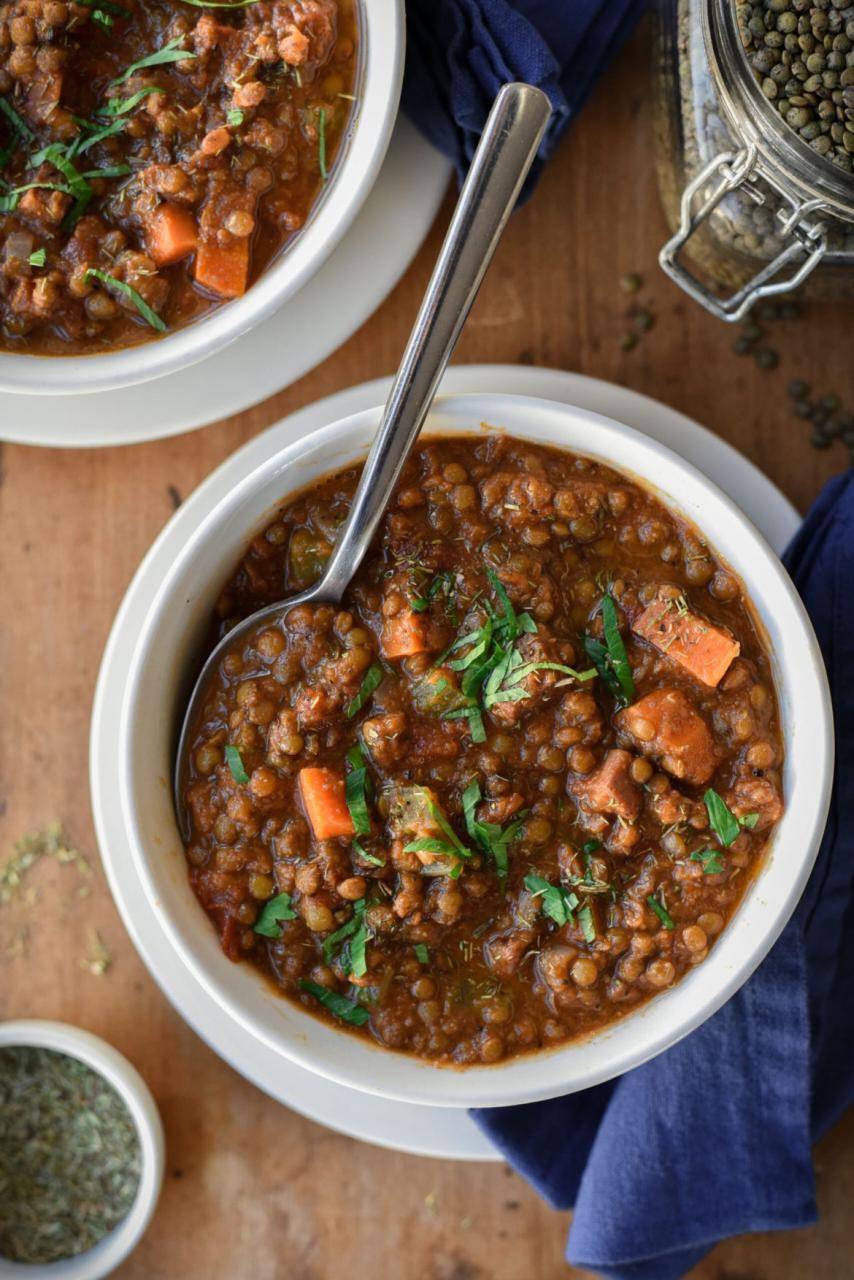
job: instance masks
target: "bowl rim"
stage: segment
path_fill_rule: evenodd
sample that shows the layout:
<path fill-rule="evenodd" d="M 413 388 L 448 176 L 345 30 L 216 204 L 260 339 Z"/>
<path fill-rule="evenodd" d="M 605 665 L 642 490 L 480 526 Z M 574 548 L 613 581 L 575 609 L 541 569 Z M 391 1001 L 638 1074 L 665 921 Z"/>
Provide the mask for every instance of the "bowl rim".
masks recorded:
<path fill-rule="evenodd" d="M 83 1253 L 51 1263 L 25 1264 L 0 1256 L 0 1280 L 98 1280 L 111 1274 L 138 1244 L 150 1224 L 158 1202 L 164 1174 L 165 1143 L 161 1117 L 149 1087 L 129 1060 L 105 1040 L 79 1027 L 53 1020 L 25 1019 L 0 1023 L 0 1049 L 19 1046 L 45 1048 L 80 1060 L 106 1079 L 123 1101 L 133 1120 L 139 1136 L 141 1155 L 141 1175 L 136 1197 L 126 1216 L 99 1242 Z"/>
<path fill-rule="evenodd" d="M 279 502 L 289 491 L 284 479 L 290 465 L 317 452 L 327 461 L 337 445 L 340 456 L 316 470 L 319 475 L 362 455 L 381 409 L 366 410 L 330 424 L 279 451 L 255 468 L 197 524 L 161 583 L 138 634 L 120 714 L 120 794 L 127 817 L 131 856 L 146 894 L 176 952 L 195 977 L 243 1028 L 301 1066 L 349 1087 L 408 1102 L 442 1106 L 508 1105 L 544 1099 L 587 1087 L 632 1068 L 676 1042 L 716 1011 L 752 973 L 779 935 L 797 903 L 817 853 L 829 801 L 833 754 L 829 691 L 819 649 L 805 610 L 779 560 L 752 524 L 717 486 L 668 448 L 628 426 L 591 412 L 535 398 L 503 395 L 464 395 L 438 398 L 424 434 L 475 434 L 482 422 L 534 441 L 556 444 L 555 437 L 530 425 L 534 422 L 596 436 L 594 448 L 569 438 L 563 447 L 594 456 L 654 489 L 659 470 L 675 472 L 682 486 L 717 510 L 717 522 L 708 539 L 721 555 L 721 529 L 758 558 L 754 582 L 748 586 L 758 613 L 767 599 L 782 608 L 786 627 L 782 655 L 771 653 L 780 664 L 794 645 L 802 668 L 797 681 L 777 679 L 782 702 L 791 696 L 801 718 L 810 723 L 808 753 L 805 731 L 798 729 L 798 765 L 820 775 L 810 788 L 787 786 L 788 806 L 763 865 L 711 956 L 686 978 L 633 1013 L 583 1040 L 493 1066 L 455 1071 L 374 1047 L 321 1023 L 343 1052 L 343 1061 L 330 1061 L 325 1045 L 322 1062 L 299 1027 L 319 1026 L 317 1019 L 267 992 L 261 1016 L 241 1003 L 195 954 L 161 894 L 141 836 L 142 824 L 134 802 L 133 722 L 138 688 L 159 620 L 175 601 L 178 579 L 201 545 L 259 490 L 276 481 Z M 759 898 L 771 885 L 778 900 L 746 939 L 742 954 L 731 956 L 733 940 L 745 933 L 743 923 L 748 903 L 755 915 Z M 286 1005 L 297 1021 L 297 1032 L 273 1024 L 266 1007 Z M 787 864 L 782 876 L 779 845 L 792 834 L 791 844 L 800 855 L 794 875 Z M 669 490 L 660 496 L 694 523 L 709 525 Z M 239 536 L 245 544 L 272 508 L 273 503 L 257 511 Z M 624 449 L 646 464 L 635 470 L 620 459 Z M 378 1056 L 393 1069 L 365 1070 Z M 786 766 L 795 767 L 791 741 Z M 223 566 L 221 582 L 231 568 Z"/>
<path fill-rule="evenodd" d="M 360 67 L 361 92 L 329 181 L 300 231 L 241 298 L 224 301 L 197 320 L 168 334 L 119 350 L 81 355 L 40 355 L 0 351 L 0 392 L 27 395 L 89 394 L 136 385 L 185 369 L 217 354 L 275 312 L 299 291 L 339 244 L 364 203 L 382 166 L 397 116 L 404 69 L 405 41 L 404 0 L 356 0 L 360 15 L 362 49 Z"/>

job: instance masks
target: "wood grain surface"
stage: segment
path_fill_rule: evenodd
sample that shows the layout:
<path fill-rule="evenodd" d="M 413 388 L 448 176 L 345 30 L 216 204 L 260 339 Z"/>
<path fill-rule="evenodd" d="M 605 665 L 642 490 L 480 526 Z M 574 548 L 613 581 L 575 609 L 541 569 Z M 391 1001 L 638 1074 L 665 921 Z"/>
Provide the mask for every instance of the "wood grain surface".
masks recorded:
<path fill-rule="evenodd" d="M 144 1243 L 118 1273 L 123 1280 L 341 1279 L 369 1271 L 400 1280 L 545 1280 L 582 1275 L 562 1261 L 569 1215 L 552 1212 L 505 1166 L 458 1165 L 388 1153 L 336 1135 L 273 1103 L 219 1060 L 174 1013 L 139 962 L 97 869 L 88 896 L 80 899 L 73 870 L 45 865 L 31 873 L 37 899 L 0 908 L 0 1017 L 61 1017 L 105 1036 L 138 1064 L 160 1103 L 168 1139 L 168 1172 L 159 1211 Z M 460 362 L 519 362 L 582 371 L 653 395 L 705 423 L 756 461 L 802 510 L 847 459 L 841 446 L 819 454 L 808 445 L 809 428 L 792 417 L 785 384 L 800 375 L 854 403 L 850 309 L 814 304 L 773 333 L 782 367 L 770 373 L 730 351 L 735 334 L 690 303 L 656 270 L 656 252 L 666 234 L 654 180 L 647 32 L 642 28 L 616 63 L 547 171 L 533 200 L 513 219 L 459 347 Z M 241 443 L 297 406 L 394 369 L 450 212 L 448 202 L 426 245 L 387 302 L 345 346 L 301 382 L 241 416 L 173 440 L 96 452 L 3 447 L 0 528 L 3 600 L 0 618 L 0 857 L 20 835 L 58 819 L 98 865 L 87 794 L 87 733 L 94 682 L 111 620 L 140 557 L 182 498 Z M 850 1113 L 815 1153 L 822 1218 L 818 1226 L 784 1236 L 761 1235 L 723 1243 L 691 1273 L 693 1280 L 843 1280 L 854 1275 L 854 1116 Z M 645 277 L 638 299 L 656 323 L 631 352 L 620 350 L 629 300 L 618 284 L 625 271 Z M 114 956 L 109 972 L 99 977 L 83 965 L 91 929 L 97 929 Z"/>

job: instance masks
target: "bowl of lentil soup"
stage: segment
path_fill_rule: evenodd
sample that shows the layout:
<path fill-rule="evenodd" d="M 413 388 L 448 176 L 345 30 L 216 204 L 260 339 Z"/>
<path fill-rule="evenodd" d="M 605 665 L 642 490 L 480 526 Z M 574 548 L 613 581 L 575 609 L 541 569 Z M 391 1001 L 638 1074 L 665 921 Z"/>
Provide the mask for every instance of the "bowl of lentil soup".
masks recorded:
<path fill-rule="evenodd" d="M 110 389 L 162 376 L 212 355 L 286 303 L 321 265 L 351 224 L 376 179 L 394 125 L 400 89 L 404 38 L 401 0 L 248 0 L 212 10 L 192 0 L 132 0 L 107 12 L 70 0 L 13 0 L 0 15 L 0 229 L 4 249 L 0 279 L 0 390 L 33 394 L 63 394 Z"/>
<path fill-rule="evenodd" d="M 366 412 L 316 432 L 254 472 L 198 526 L 165 580 L 139 637 L 120 721 L 122 793 L 137 870 L 177 954 L 248 1032 L 309 1069 L 357 1089 L 433 1105 L 500 1105 L 535 1100 L 589 1086 L 657 1054 L 709 1016 L 751 974 L 786 922 L 805 883 L 823 829 L 833 760 L 825 674 L 808 620 L 777 558 L 735 506 L 694 468 L 638 432 L 587 412 L 520 397 L 461 396 L 438 403 L 372 552 L 341 609 L 293 619 L 276 635 L 259 636 L 222 673 L 199 726 L 185 780 L 193 828 L 181 839 L 166 784 L 192 670 L 218 630 L 315 573 L 339 522 L 380 410 Z"/>

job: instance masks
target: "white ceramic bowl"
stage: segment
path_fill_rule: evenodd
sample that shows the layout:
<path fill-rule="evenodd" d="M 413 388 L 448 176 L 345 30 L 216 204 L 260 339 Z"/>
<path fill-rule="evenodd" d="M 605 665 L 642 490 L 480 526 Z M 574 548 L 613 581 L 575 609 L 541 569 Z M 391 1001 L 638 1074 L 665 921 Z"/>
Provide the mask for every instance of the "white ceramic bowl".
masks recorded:
<path fill-rule="evenodd" d="M 102 354 L 61 357 L 0 353 L 0 391 L 36 395 L 91 393 L 144 382 L 188 367 L 215 354 L 282 307 L 319 268 L 345 234 L 373 186 L 383 160 L 396 118 L 402 80 L 405 43 L 404 0 L 358 0 L 361 32 L 360 75 L 354 116 L 330 179 L 307 222 L 286 249 L 241 298 L 223 303 L 208 315 L 183 328 L 128 349 Z"/>
<path fill-rule="evenodd" d="M 164 1164 L 164 1138 L 160 1116 L 153 1098 L 143 1079 L 127 1059 L 103 1040 L 82 1029 L 63 1023 L 38 1020 L 0 1022 L 0 1047 L 25 1046 L 49 1049 L 83 1061 L 109 1082 L 125 1103 L 138 1132 L 141 1152 L 141 1177 L 136 1197 L 126 1217 L 94 1247 L 74 1257 L 48 1264 L 22 1264 L 0 1257 L 0 1280 L 98 1280 L 111 1274 L 139 1243 L 153 1216 L 161 1189 Z"/>
<path fill-rule="evenodd" d="M 139 633 L 119 718 L 120 791 L 135 864 L 149 900 L 178 955 L 206 989 L 252 1035 L 307 1069 L 357 1089 L 412 1103 L 454 1106 L 492 1106 L 534 1101 L 581 1089 L 623 1072 L 665 1049 L 709 1017 L 748 977 L 773 944 L 798 901 L 813 862 L 825 822 L 832 772 L 831 712 L 824 668 L 810 623 L 781 563 L 751 523 L 718 488 L 667 448 L 632 429 L 589 412 L 526 397 L 484 395 L 438 400 L 425 430 L 431 434 L 478 433 L 485 422 L 512 435 L 594 456 L 642 480 L 704 531 L 719 554 L 739 571 L 767 631 L 780 695 L 787 754 L 785 769 L 786 812 L 776 831 L 768 857 L 731 922 L 705 962 L 675 987 L 624 1019 L 584 1041 L 490 1067 L 444 1069 L 381 1049 L 320 1021 L 275 994 L 252 966 L 226 960 L 214 931 L 190 890 L 171 798 L 172 755 L 191 662 L 207 630 L 214 601 L 248 543 L 284 498 L 320 477 L 365 455 L 381 411 L 369 410 L 333 424 L 282 450 L 240 483 L 194 530 L 164 578 Z"/>

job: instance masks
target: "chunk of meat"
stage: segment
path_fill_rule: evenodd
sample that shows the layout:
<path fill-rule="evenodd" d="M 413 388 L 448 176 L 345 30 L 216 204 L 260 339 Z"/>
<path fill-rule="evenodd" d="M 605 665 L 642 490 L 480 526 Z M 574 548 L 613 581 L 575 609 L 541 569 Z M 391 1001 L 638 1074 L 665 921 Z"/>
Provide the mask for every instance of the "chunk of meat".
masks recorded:
<path fill-rule="evenodd" d="M 502 977 L 508 977 L 516 972 L 527 950 L 534 944 L 536 933 L 531 929 L 516 929 L 500 937 L 491 940 L 486 949 L 487 960 L 493 972 Z"/>
<path fill-rule="evenodd" d="M 716 687 L 740 651 L 740 645 L 731 634 L 682 606 L 675 600 L 658 596 L 631 625 L 634 633 L 646 640 L 698 680 L 711 687 Z"/>
<path fill-rule="evenodd" d="M 319 767 L 309 767 L 301 770 L 298 777 L 299 790 L 304 810 L 316 840 L 324 840 L 340 837 L 352 837 L 354 833 L 353 821 L 346 803 L 345 782 L 343 775 L 334 769 Z"/>
<path fill-rule="evenodd" d="M 736 816 L 742 818 L 750 814 L 758 814 L 759 818 L 754 829 L 760 832 L 770 829 L 781 817 L 783 810 L 782 800 L 778 788 L 770 779 L 745 773 L 738 777 L 725 797 L 726 803 Z"/>
<path fill-rule="evenodd" d="M 375 764 L 383 768 L 389 768 L 401 760 L 406 752 L 409 738 L 407 719 L 403 713 L 391 713 L 366 719 L 361 727 L 362 739 Z"/>
<path fill-rule="evenodd" d="M 343 690 L 329 688 L 322 686 L 307 686 L 299 691 L 295 701 L 295 708 L 300 728 L 314 730 L 318 730 L 324 727 L 332 716 L 339 710 L 343 699 Z"/>
<path fill-rule="evenodd" d="M 598 813 L 615 815 L 629 822 L 634 821 L 640 813 L 642 802 L 642 793 L 630 774 L 632 756 L 630 752 L 622 749 L 612 749 L 607 754 L 601 765 L 592 773 L 574 784 L 573 794 L 577 802 L 583 807 Z"/>
<path fill-rule="evenodd" d="M 674 777 L 694 785 L 702 785 L 710 779 L 717 765 L 717 756 L 713 735 L 704 718 L 682 691 L 676 688 L 662 688 L 652 692 L 618 714 L 614 720 L 622 735 L 642 753 L 659 761 L 661 767 Z"/>
<path fill-rule="evenodd" d="M 554 515 L 552 503 L 555 487 L 542 475 L 499 471 L 485 478 L 480 485 L 480 492 L 482 508 L 489 518 L 496 522 L 512 528 L 523 527 L 534 521 L 550 520 Z"/>

